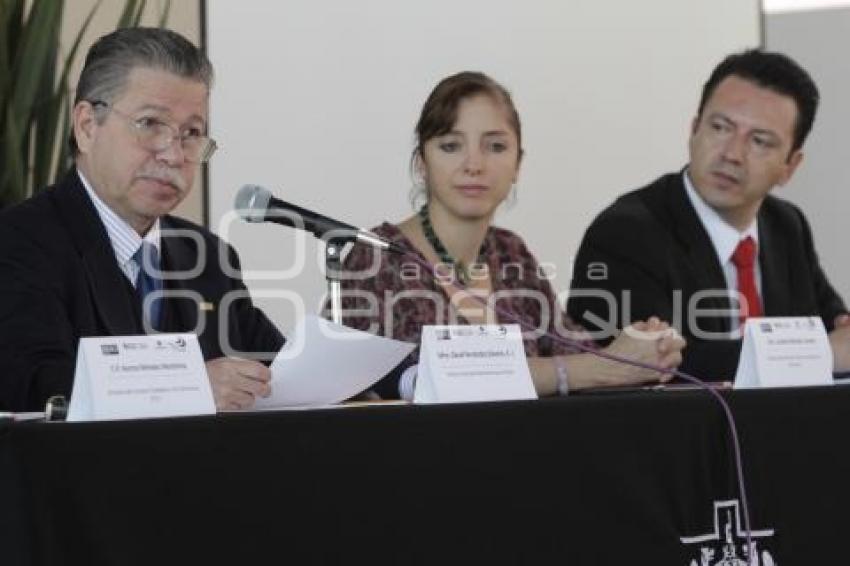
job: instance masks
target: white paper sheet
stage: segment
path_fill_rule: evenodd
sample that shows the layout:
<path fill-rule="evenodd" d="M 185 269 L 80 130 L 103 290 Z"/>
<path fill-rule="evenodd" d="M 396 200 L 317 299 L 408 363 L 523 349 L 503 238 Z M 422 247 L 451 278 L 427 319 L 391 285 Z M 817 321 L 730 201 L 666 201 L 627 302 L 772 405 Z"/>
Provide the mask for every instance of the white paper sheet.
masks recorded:
<path fill-rule="evenodd" d="M 338 325 L 313 315 L 307 315 L 297 323 L 295 329 L 287 337 L 287 341 L 271 365 L 272 377 L 272 393 L 269 398 L 258 398 L 255 408 L 260 409 L 297 406 L 319 406 L 340 402 L 372 386 L 406 357 L 414 348 L 415 344 L 388 339 Z"/>

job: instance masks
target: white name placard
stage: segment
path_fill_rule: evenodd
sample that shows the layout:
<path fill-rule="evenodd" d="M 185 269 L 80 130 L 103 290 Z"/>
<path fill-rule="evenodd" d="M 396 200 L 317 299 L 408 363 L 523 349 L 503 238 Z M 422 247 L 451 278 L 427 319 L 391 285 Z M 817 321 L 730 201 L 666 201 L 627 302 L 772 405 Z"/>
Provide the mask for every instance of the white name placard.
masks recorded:
<path fill-rule="evenodd" d="M 745 324 L 742 350 L 734 384 L 735 388 L 781 387 L 831 384 L 833 380 L 832 373 L 833 356 L 827 334 L 820 317 L 771 317 L 748 319 Z"/>
<path fill-rule="evenodd" d="M 74 381 L 68 416 L 68 421 L 107 420 L 183 416 L 190 415 L 215 414 L 215 404 L 197 338 L 194 334 L 158 334 L 154 335 L 82 338 L 78 350 Z"/>
<path fill-rule="evenodd" d="M 423 326 L 418 373 L 414 395 L 414 403 L 441 403 L 528 399 L 537 399 L 528 366 L 519 325 L 501 325 Z"/>

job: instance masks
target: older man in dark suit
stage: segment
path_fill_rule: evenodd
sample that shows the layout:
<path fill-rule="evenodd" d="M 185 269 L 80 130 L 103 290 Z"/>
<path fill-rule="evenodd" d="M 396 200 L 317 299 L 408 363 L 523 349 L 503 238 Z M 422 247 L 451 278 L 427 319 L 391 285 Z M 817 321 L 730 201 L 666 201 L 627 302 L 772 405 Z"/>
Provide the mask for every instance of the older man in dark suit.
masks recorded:
<path fill-rule="evenodd" d="M 827 279 L 818 261 L 809 225 L 797 206 L 768 194 L 775 186 L 786 184 L 803 159 L 802 146 L 812 126 L 819 98 L 818 89 L 806 71 L 785 55 L 753 50 L 729 56 L 717 66 L 704 86 L 697 114 L 693 121 L 689 146 L 690 162 L 684 170 L 661 177 L 648 186 L 625 195 L 598 216 L 587 230 L 576 258 L 568 314 L 595 331 L 602 342 L 624 323 L 656 315 L 678 326 L 688 342 L 681 369 L 707 379 L 722 380 L 734 377 L 741 346 L 741 324 L 748 316 L 821 316 L 830 334 L 836 370 L 850 370 L 850 324 L 845 305 Z"/>
<path fill-rule="evenodd" d="M 285 341 L 279 331 L 252 303 L 241 280 L 235 252 L 206 229 L 168 215 L 186 196 L 198 167 L 212 155 L 216 143 L 207 136 L 208 100 L 213 68 L 202 52 L 178 34 L 163 29 L 122 29 L 100 39 L 89 51 L 79 82 L 73 113 L 72 145 L 77 166 L 59 183 L 0 216 L 0 409 L 31 410 L 42 408 L 49 395 L 70 395 L 78 340 L 85 336 L 128 335 L 157 331 L 197 332 L 217 408 L 249 407 L 257 396 L 269 395 L 270 372 L 258 359 L 274 355 Z"/>

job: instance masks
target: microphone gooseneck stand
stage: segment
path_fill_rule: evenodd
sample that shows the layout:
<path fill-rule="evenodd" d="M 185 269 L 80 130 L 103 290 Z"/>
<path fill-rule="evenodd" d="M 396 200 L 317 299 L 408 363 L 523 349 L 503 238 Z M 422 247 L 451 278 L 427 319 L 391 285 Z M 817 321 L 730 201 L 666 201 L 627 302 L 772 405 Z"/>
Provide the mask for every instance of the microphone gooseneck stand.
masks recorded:
<path fill-rule="evenodd" d="M 730 407 L 721 394 L 713 387 L 699 378 L 676 369 L 667 369 L 647 363 L 627 358 L 607 352 L 596 347 L 587 346 L 579 341 L 548 332 L 547 336 L 560 343 L 597 356 L 606 359 L 640 368 L 673 375 L 697 386 L 712 395 L 720 405 L 724 413 L 730 432 L 730 440 L 732 447 L 736 470 L 736 476 L 743 514 L 748 549 L 751 554 L 753 547 L 751 529 L 749 506 L 743 470 L 743 459 L 740 446 L 740 441 L 736 423 Z M 426 261 L 420 258 L 415 250 L 402 248 L 398 246 L 391 249 L 397 253 L 401 253 L 424 268 L 436 279 L 436 274 L 433 267 Z M 493 303 L 492 308 L 501 317 L 517 324 L 526 331 L 532 331 L 536 330 L 510 312 Z M 492 306 L 483 298 L 472 292 L 471 296 L 484 307 Z M 452 280 L 451 285 L 458 289 L 462 290 L 466 287 L 460 284 L 456 280 Z"/>
<path fill-rule="evenodd" d="M 341 255 L 343 247 L 347 242 L 345 238 L 332 238 L 326 241 L 325 252 L 325 272 L 330 300 L 330 308 L 331 320 L 335 323 L 341 325 L 342 321 L 341 285 L 340 276 L 342 265 Z"/>

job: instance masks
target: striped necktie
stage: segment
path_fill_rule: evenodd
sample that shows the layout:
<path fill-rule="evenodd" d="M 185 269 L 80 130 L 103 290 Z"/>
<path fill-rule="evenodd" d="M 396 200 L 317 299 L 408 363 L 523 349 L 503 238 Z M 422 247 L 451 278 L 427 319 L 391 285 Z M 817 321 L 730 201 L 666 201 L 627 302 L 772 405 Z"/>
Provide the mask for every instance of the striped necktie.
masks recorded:
<path fill-rule="evenodd" d="M 158 329 L 161 320 L 162 300 L 161 294 L 155 292 L 161 292 L 163 288 L 163 283 L 160 277 L 160 259 L 158 249 L 150 242 L 144 241 L 133 256 L 134 260 L 140 268 L 136 281 L 136 291 L 142 303 L 143 318 L 147 329 Z M 151 293 L 156 293 L 151 299 L 147 299 Z"/>

